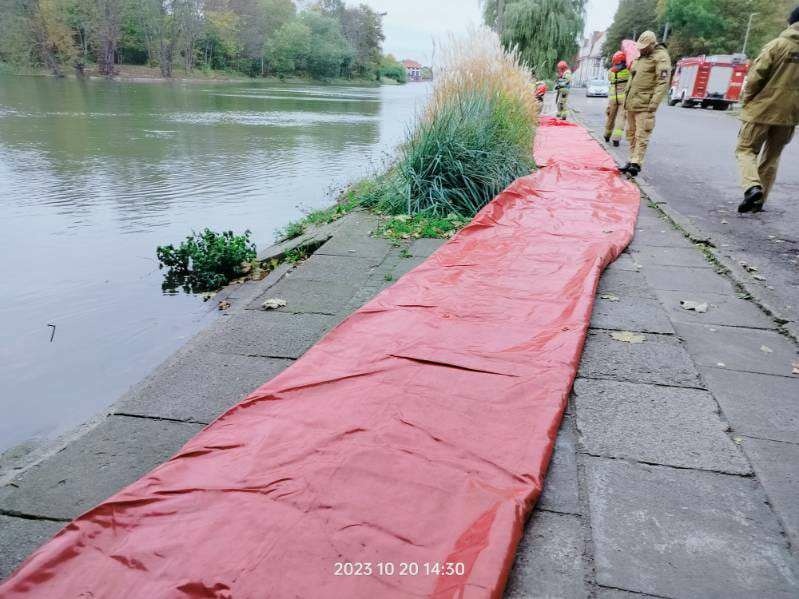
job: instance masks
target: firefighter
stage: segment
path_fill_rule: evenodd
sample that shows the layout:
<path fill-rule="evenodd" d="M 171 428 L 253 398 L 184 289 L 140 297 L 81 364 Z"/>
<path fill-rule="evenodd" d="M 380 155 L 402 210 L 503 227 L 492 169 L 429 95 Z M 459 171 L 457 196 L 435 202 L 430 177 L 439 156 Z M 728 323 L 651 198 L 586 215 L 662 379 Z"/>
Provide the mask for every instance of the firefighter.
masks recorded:
<path fill-rule="evenodd" d="M 641 56 L 632 63 L 630 81 L 627 87 L 625 100 L 623 106 L 626 112 L 627 137 L 630 147 L 630 161 L 619 170 L 634 177 L 639 175 L 655 124 L 655 114 L 668 90 L 671 72 L 671 60 L 668 52 L 663 44 L 658 44 L 656 36 L 652 31 L 644 31 L 636 42 Z"/>
<path fill-rule="evenodd" d="M 614 54 L 611 60 L 611 67 L 608 75 L 610 83 L 608 106 L 606 112 L 607 116 L 604 137 L 605 141 L 609 143 L 612 139 L 613 145 L 618 147 L 624 133 L 625 123 L 625 114 L 624 110 L 625 92 L 630 76 L 626 63 L 626 54 L 620 51 Z"/>
<path fill-rule="evenodd" d="M 739 133 L 736 154 L 741 174 L 744 199 L 737 209 L 739 213 L 760 212 L 774 184 L 782 150 L 792 140 L 796 126 L 799 122 L 799 5 L 792 12 L 788 20 L 790 27 L 777 38 L 765 46 L 750 68 L 745 89 L 742 96 L 742 126 Z"/>
<path fill-rule="evenodd" d="M 572 73 L 566 61 L 560 61 L 557 66 L 558 79 L 555 86 L 557 94 L 557 117 L 563 120 L 567 119 L 567 106 L 569 93 L 571 88 L 572 78 Z"/>
<path fill-rule="evenodd" d="M 548 87 L 545 81 L 538 81 L 536 84 L 535 97 L 539 104 L 539 109 L 542 109 L 545 99 L 546 94 L 548 91 Z"/>

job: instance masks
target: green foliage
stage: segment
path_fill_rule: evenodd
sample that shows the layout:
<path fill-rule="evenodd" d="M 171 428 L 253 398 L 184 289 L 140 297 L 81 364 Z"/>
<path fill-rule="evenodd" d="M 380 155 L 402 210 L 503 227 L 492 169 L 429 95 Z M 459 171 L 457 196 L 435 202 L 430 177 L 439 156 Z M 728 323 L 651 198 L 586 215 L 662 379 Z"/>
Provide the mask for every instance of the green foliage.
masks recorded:
<path fill-rule="evenodd" d="M 602 52 L 604 56 L 608 58 L 621 49 L 621 42 L 626 39 L 636 39 L 643 31 L 650 30 L 657 32 L 661 31 L 658 13 L 658 0 L 620 0 L 613 22 L 608 30 L 606 39 Z"/>
<path fill-rule="evenodd" d="M 379 75 L 382 78 L 389 78 L 401 83 L 407 83 L 407 72 L 403 65 L 393 55 L 389 54 L 390 55 L 383 56 L 380 62 Z"/>
<path fill-rule="evenodd" d="M 396 180 L 393 191 L 379 200 L 379 207 L 390 213 L 419 213 L 441 216 L 451 214 L 473 215 L 512 181 L 530 172 L 533 167 L 531 150 L 533 129 L 527 117 L 509 98 L 490 95 L 477 91 L 456 97 L 440 108 L 432 119 L 422 121 L 403 149 L 395 171 Z"/>
<path fill-rule="evenodd" d="M 159 268 L 168 267 L 162 286 L 164 291 L 173 292 L 180 287 L 188 293 L 195 293 L 216 290 L 236 278 L 243 276 L 249 269 L 249 265 L 256 257 L 256 246 L 250 242 L 250 231 L 245 231 L 244 235 L 237 235 L 230 231 L 218 233 L 206 228 L 202 233 L 195 233 L 188 237 L 176 248 L 172 244 L 158 247 L 156 253 L 159 263 Z"/>
<path fill-rule="evenodd" d="M 758 13 L 753 20 L 747 52 L 751 56 L 756 55 L 765 43 L 777 36 L 786 26 L 786 17 L 796 0 L 621 0 L 603 48 L 603 55 L 608 57 L 620 48 L 621 40 L 633 39 L 645 30 L 655 31 L 661 37 L 667 22 L 669 27 L 668 48 L 675 62 L 683 57 L 704 54 L 726 54 L 738 52 L 742 50 L 750 13 Z"/>
<path fill-rule="evenodd" d="M 405 240 L 423 238 L 448 238 L 463 227 L 467 225 L 470 219 L 453 213 L 444 217 L 437 217 L 420 214 L 410 215 L 400 215 L 390 216 L 381 221 L 376 233 L 380 236 L 396 240 Z M 410 258 L 411 254 L 404 248 L 400 253 L 401 258 Z"/>
<path fill-rule="evenodd" d="M 504 0 L 504 15 L 498 15 L 498 0 L 487 0 L 484 4 L 484 21 L 501 33 L 502 42 L 506 48 L 518 48 L 522 60 L 535 72 L 537 77 L 553 76 L 557 62 L 561 60 L 570 61 L 578 49 L 577 40 L 583 29 L 586 0 Z"/>
<path fill-rule="evenodd" d="M 342 77 L 378 80 L 380 73 L 383 41 L 382 16 L 367 6 L 349 7 L 339 1 L 323 2 L 299 12 L 294 0 L 0 0 L 0 60 L 22 67 L 45 66 L 58 75 L 73 65 L 96 64 L 100 74 L 113 75 L 117 59 L 129 64 L 144 64 L 160 67 L 163 77 L 171 77 L 175 65 L 187 72 L 197 68 L 207 71 L 214 69 L 235 70 L 251 76 L 278 75 L 326 79 Z"/>

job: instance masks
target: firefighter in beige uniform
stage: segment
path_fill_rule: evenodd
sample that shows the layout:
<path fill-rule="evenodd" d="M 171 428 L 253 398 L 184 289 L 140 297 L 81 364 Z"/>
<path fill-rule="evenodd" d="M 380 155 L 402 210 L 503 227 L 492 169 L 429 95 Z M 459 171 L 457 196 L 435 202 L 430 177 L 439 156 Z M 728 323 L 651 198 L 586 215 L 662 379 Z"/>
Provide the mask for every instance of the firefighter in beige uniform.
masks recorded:
<path fill-rule="evenodd" d="M 671 59 L 664 45 L 657 43 L 656 35 L 650 31 L 646 31 L 639 37 L 637 45 L 642 55 L 632 63 L 630 84 L 628 85 L 624 107 L 627 112 L 627 137 L 630 147 L 630 161 L 619 170 L 635 177 L 640 171 L 655 124 L 655 114 L 668 90 L 671 72 Z"/>
<path fill-rule="evenodd" d="M 799 118 L 799 5 L 789 16 L 790 27 L 776 39 L 766 45 L 750 69 L 742 99 L 743 107 L 741 118 L 743 122 L 739 135 L 736 153 L 741 173 L 744 199 L 738 208 L 739 212 L 760 212 L 775 181 L 782 149 L 792 140 Z"/>
<path fill-rule="evenodd" d="M 624 111 L 625 94 L 631 72 L 627 69 L 625 52 L 615 52 L 612 58 L 608 76 L 610 85 L 608 103 L 606 111 L 606 122 L 604 136 L 606 142 L 612 142 L 614 146 L 619 146 L 624 133 L 626 116 Z"/>

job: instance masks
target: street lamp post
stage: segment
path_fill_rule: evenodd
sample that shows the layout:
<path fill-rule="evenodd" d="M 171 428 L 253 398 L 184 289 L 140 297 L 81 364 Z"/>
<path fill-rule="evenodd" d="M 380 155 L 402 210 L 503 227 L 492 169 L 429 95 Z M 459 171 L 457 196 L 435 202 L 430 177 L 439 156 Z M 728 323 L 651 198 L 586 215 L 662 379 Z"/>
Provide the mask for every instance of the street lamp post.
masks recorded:
<path fill-rule="evenodd" d="M 743 47 L 742 52 L 745 56 L 747 48 L 751 30 L 753 18 L 760 14 L 756 12 L 750 14 L 746 31 L 744 43 Z"/>

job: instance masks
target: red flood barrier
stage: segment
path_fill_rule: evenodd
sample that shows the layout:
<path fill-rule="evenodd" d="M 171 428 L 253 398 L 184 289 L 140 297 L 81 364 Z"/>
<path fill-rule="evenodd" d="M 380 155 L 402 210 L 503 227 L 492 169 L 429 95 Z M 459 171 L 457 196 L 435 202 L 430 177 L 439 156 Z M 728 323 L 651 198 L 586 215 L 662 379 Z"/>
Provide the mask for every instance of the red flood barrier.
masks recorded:
<path fill-rule="evenodd" d="M 541 170 L 518 180 L 481 211 L 473 222 L 422 264 L 340 324 L 290 368 L 261 387 L 197 435 L 176 456 L 76 520 L 36 552 L 0 588 L 1 597 L 237 597 L 500 597 L 527 517 L 537 499 L 582 350 L 600 273 L 632 239 L 639 202 L 638 190 L 615 173 L 611 158 L 577 125 L 542 118 L 535 147 Z"/>

